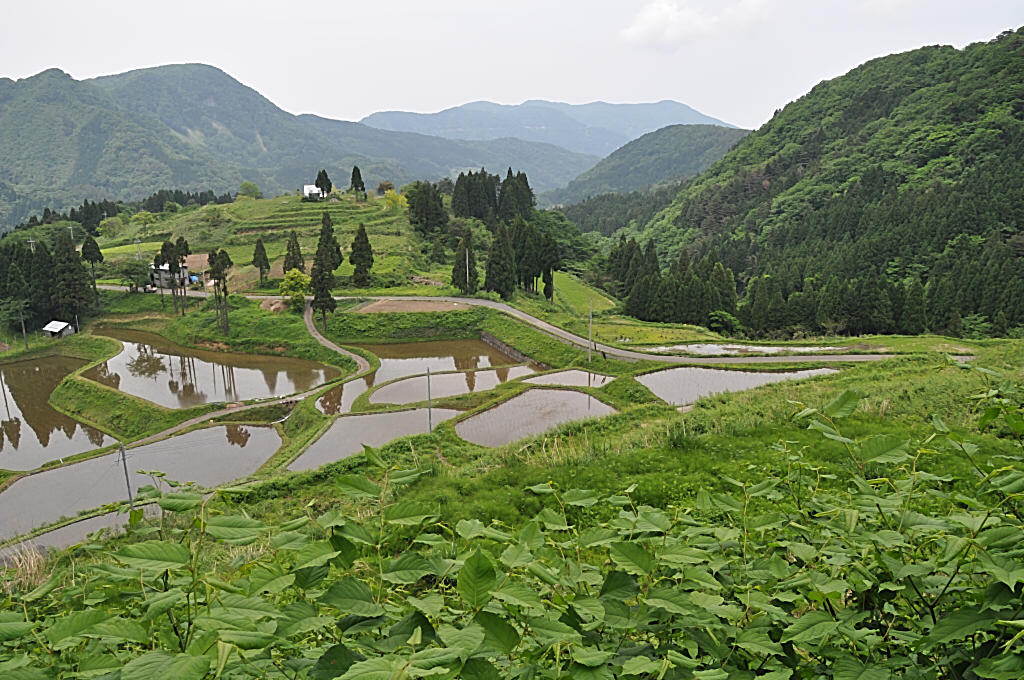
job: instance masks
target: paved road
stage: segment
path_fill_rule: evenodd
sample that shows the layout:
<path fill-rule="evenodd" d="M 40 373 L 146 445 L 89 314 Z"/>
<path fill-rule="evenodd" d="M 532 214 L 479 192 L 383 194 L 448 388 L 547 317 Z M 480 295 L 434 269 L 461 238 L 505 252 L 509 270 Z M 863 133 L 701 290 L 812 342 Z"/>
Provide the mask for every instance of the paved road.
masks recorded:
<path fill-rule="evenodd" d="M 820 354 L 794 355 L 695 357 L 649 353 L 610 346 L 594 341 L 592 348 L 597 352 L 613 358 L 635 361 L 646 360 L 677 364 L 700 365 L 733 364 L 768 364 L 810 362 L 823 363 L 876 361 L 901 356 L 897 354 Z M 384 300 L 438 301 L 486 307 L 497 310 L 526 323 L 561 341 L 583 349 L 587 348 L 588 340 L 507 304 L 484 299 L 446 296 L 337 296 L 338 301 L 365 299 Z M 325 339 L 311 323 L 311 312 L 307 304 L 307 328 L 321 344 L 349 356 L 354 356 Z M 245 295 L 250 299 L 260 300 L 281 298 L 274 295 Z M 191 297 L 209 297 L 208 292 L 190 290 L 187 294 Z M 126 290 L 119 286 L 99 286 L 109 290 Z"/>

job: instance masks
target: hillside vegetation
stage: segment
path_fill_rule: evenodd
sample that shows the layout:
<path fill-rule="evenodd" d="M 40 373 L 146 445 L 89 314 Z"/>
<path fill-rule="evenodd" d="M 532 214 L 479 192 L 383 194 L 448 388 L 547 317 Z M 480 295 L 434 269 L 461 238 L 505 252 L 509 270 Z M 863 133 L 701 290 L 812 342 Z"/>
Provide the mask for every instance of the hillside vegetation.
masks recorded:
<path fill-rule="evenodd" d="M 570 205 L 600 194 L 629 192 L 699 174 L 717 161 L 749 132 L 744 130 L 711 125 L 672 125 L 644 135 L 622 146 L 571 182 L 566 187 L 542 194 L 539 199 L 544 203 Z"/>
<path fill-rule="evenodd" d="M 834 279 L 832 298 L 840 300 L 862 297 L 859 291 L 924 285 L 928 327 L 958 331 L 962 318 L 1005 327 L 1024 324 L 1024 232 L 1024 200 L 1020 191 L 1024 177 L 1024 29 L 958 50 L 951 47 L 929 47 L 873 60 L 836 79 L 822 83 L 778 113 L 699 178 L 682 189 L 675 201 L 647 224 L 634 230 L 640 241 L 653 241 L 663 262 L 674 262 L 682 249 L 697 257 L 710 253 L 735 272 L 742 292 L 758 281 L 765 307 L 778 295 L 778 317 L 784 324 L 789 311 L 782 306 L 795 292 L 816 295 Z M 893 296 L 883 307 L 898 318 L 899 299 Z M 816 298 L 800 300 L 813 319 Z"/>
<path fill-rule="evenodd" d="M 312 182 L 314 169 L 362 167 L 364 180 L 372 186 L 385 179 L 401 185 L 420 178 L 435 180 L 470 168 L 515 166 L 526 169 L 541 190 L 563 185 L 599 159 L 551 145 L 519 140 L 478 141 L 450 140 L 409 133 L 385 131 L 358 124 L 290 114 L 218 69 L 194 63 L 152 68 L 80 82 L 55 68 L 19 81 L 0 80 L 0 231 L 47 207 L 62 210 L 85 199 L 138 199 L 159 189 L 213 190 L 218 193 L 237 189 L 242 180 L 255 181 L 268 196 Z"/>

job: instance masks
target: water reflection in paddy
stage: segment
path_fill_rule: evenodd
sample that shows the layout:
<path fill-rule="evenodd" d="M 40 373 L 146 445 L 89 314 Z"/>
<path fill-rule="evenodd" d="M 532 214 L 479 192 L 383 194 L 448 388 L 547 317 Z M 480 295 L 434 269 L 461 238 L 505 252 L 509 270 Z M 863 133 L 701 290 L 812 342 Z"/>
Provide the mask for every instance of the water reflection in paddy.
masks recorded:
<path fill-rule="evenodd" d="M 362 451 L 363 445 L 380 446 L 400 437 L 428 432 L 428 413 L 426 408 L 382 413 L 349 415 L 338 418 L 328 430 L 287 468 L 294 471 L 312 469 Z M 431 415 L 434 426 L 457 415 L 459 411 L 434 408 Z"/>
<path fill-rule="evenodd" d="M 523 366 L 513 366 L 494 369 L 432 375 L 430 379 L 430 395 L 434 399 L 493 389 L 500 384 L 512 379 L 533 373 L 530 368 Z M 381 387 L 370 398 L 371 403 L 407 404 L 427 400 L 427 376 L 418 376 L 400 380 Z"/>
<path fill-rule="evenodd" d="M 120 456 L 116 453 L 41 472 L 18 480 L 0 494 L 0 540 L 111 502 L 126 500 L 127 494 Z M 205 487 L 210 487 L 243 477 L 257 470 L 280 446 L 280 437 L 272 427 L 219 426 L 196 431 L 127 451 L 128 471 L 158 470 L 166 473 L 168 480 L 193 481 Z M 150 477 L 133 471 L 131 478 L 133 492 L 141 486 L 152 483 Z"/>
<path fill-rule="evenodd" d="M 457 424 L 456 431 L 463 439 L 484 446 L 499 446 L 529 436 L 539 434 L 563 423 L 593 417 L 599 417 L 615 413 L 615 409 L 587 394 L 569 390 L 531 389 L 493 408 L 473 416 Z"/>
<path fill-rule="evenodd" d="M 116 356 L 85 372 L 84 376 L 108 386 L 170 408 L 184 408 L 212 402 L 230 402 L 281 396 L 305 391 L 340 375 L 338 369 L 314 362 L 293 358 L 264 356 L 189 349 L 172 343 L 157 335 L 138 331 L 105 329 L 100 333 L 124 342 L 124 350 Z"/>
<path fill-rule="evenodd" d="M 48 402 L 49 396 L 65 376 L 86 363 L 70 357 L 54 356 L 0 366 L 0 469 L 17 470 L 32 470 L 44 463 L 112 444 L 112 439 L 94 428 L 83 425 L 53 409 Z"/>
<path fill-rule="evenodd" d="M 318 402 L 319 408 L 328 415 L 347 413 L 358 396 L 375 385 L 408 376 L 426 373 L 428 367 L 432 373 L 446 371 L 462 371 L 516 364 L 515 360 L 480 340 L 464 340 L 435 341 L 383 344 L 362 344 L 354 346 L 372 353 L 380 359 L 380 368 L 375 372 L 332 389 L 324 394 Z"/>
<path fill-rule="evenodd" d="M 787 372 L 751 372 L 693 367 L 679 367 L 646 374 L 635 378 L 663 400 L 678 405 L 689 404 L 703 397 L 719 393 L 741 391 L 767 384 L 835 373 L 835 369 L 815 369 Z"/>

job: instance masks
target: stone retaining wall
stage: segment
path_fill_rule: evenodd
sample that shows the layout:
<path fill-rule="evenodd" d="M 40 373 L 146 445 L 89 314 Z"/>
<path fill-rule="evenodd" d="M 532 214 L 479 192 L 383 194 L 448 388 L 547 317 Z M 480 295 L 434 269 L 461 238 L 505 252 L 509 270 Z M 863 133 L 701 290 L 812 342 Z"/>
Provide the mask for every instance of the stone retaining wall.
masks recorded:
<path fill-rule="evenodd" d="M 550 370 L 552 367 L 542 362 L 537 361 L 525 354 L 505 343 L 488 332 L 481 331 L 480 337 L 482 341 L 497 350 L 508 355 L 518 362 L 523 363 L 531 363 L 537 365 L 542 371 Z"/>

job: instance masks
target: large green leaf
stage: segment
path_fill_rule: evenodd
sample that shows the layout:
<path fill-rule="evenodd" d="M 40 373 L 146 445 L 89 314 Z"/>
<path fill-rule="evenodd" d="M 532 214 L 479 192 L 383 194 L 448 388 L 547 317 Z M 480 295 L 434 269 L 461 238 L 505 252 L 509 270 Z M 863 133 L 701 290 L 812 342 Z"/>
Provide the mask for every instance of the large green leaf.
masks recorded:
<path fill-rule="evenodd" d="M 324 593 L 319 597 L 320 601 L 337 609 L 342 613 L 365 617 L 375 617 L 383 614 L 384 610 L 381 606 L 373 602 L 372 595 L 368 587 L 363 583 L 351 577 L 346 577 L 336 582 Z"/>
<path fill-rule="evenodd" d="M 220 630 L 219 637 L 223 642 L 234 645 L 240 649 L 247 650 L 263 649 L 279 638 L 271 634 L 257 631 L 235 630 Z"/>
<path fill-rule="evenodd" d="M 28 635 L 34 627 L 34 623 L 22 620 L 23 621 L 0 621 L 0 642 L 5 642 L 15 640 Z"/>
<path fill-rule="evenodd" d="M 516 628 L 499 616 L 488 611 L 482 611 L 477 614 L 475 620 L 485 632 L 485 644 L 493 649 L 506 654 L 510 652 L 519 644 L 521 637 Z"/>
<path fill-rule="evenodd" d="M 478 550 L 466 560 L 458 573 L 457 584 L 457 590 L 468 607 L 472 609 L 479 609 L 491 599 L 490 591 L 496 586 L 496 575 L 489 558 L 482 551 Z"/>
<path fill-rule="evenodd" d="M 655 587 L 649 591 L 645 601 L 649 606 L 654 606 L 664 609 L 670 613 L 684 615 L 693 613 L 695 611 L 690 600 L 684 592 L 676 588 L 670 587 Z"/>
<path fill-rule="evenodd" d="M 309 673 L 309 677 L 313 680 L 331 680 L 344 674 L 359 658 L 354 654 L 343 644 L 336 644 L 329 648 L 320 657 Z"/>
<path fill-rule="evenodd" d="M 401 501 L 387 508 L 384 513 L 385 520 L 389 523 L 397 525 L 412 526 L 417 526 L 436 516 L 431 510 L 421 503 L 410 501 Z"/>
<path fill-rule="evenodd" d="M 551 616 L 529 617 L 528 623 L 534 635 L 541 644 L 550 645 L 558 643 L 580 642 L 582 638 L 578 632 L 564 623 Z"/>
<path fill-rule="evenodd" d="M 838 623 L 827 613 L 816 610 L 804 614 L 784 630 L 781 642 L 793 642 L 799 644 L 807 642 L 823 642 L 825 637 L 837 629 Z"/>
<path fill-rule="evenodd" d="M 166 541 L 154 540 L 127 545 L 114 555 L 117 559 L 131 568 L 160 571 L 179 569 L 186 565 L 190 557 L 188 549 L 183 545 Z"/>
<path fill-rule="evenodd" d="M 210 662 L 207 658 L 181 654 L 172 654 L 162 651 L 154 651 L 145 654 L 128 662 L 121 670 L 121 680 L 201 680 L 209 670 Z"/>
<path fill-rule="evenodd" d="M 202 494 L 178 492 L 180 493 L 167 493 L 157 499 L 157 503 L 162 509 L 175 512 L 185 512 L 196 509 L 202 502 L 203 498 Z"/>
<path fill-rule="evenodd" d="M 642 547 L 636 543 L 620 541 L 612 544 L 609 549 L 610 555 L 615 564 L 628 573 L 636 575 L 646 575 L 651 573 L 656 565 L 655 559 Z"/>
<path fill-rule="evenodd" d="M 341 676 L 342 680 L 403 680 L 408 677 L 408 662 L 400 657 L 389 655 L 374 657 L 354 664 Z"/>
<path fill-rule="evenodd" d="M 919 646 L 923 649 L 928 649 L 935 645 L 944 644 L 950 641 L 964 639 L 971 636 L 980 631 L 994 627 L 997 616 L 991 611 L 983 611 L 978 607 L 965 607 L 955 611 L 940 619 L 927 635 L 918 642 Z"/>
<path fill-rule="evenodd" d="M 344 475 L 338 479 L 337 484 L 340 490 L 350 496 L 358 500 L 375 500 L 379 498 L 381 494 L 381 488 L 367 479 L 366 477 L 358 475 Z"/>
<path fill-rule="evenodd" d="M 863 395 L 851 390 L 846 390 L 823 408 L 822 412 L 827 416 L 834 419 L 849 417 L 856 409 Z"/>
<path fill-rule="evenodd" d="M 62 618 L 57 619 L 46 631 L 45 635 L 51 644 L 55 644 L 67 638 L 82 635 L 97 624 L 112 618 L 113 614 L 97 609 L 89 609 L 81 611 L 74 612 Z"/>
<path fill-rule="evenodd" d="M 890 435 L 874 435 L 866 439 L 861 443 L 858 454 L 862 461 L 883 464 L 898 464 L 910 459 L 908 449 L 910 441 L 901 437 Z"/>
<path fill-rule="evenodd" d="M 887 668 L 877 665 L 864 663 L 850 656 L 843 656 L 836 660 L 832 666 L 833 680 L 889 680 L 891 673 Z"/>
<path fill-rule="evenodd" d="M 266 525 L 256 520 L 240 515 L 224 515 L 211 517 L 207 520 L 206 527 L 207 533 L 227 543 L 235 545 L 247 545 L 259 539 L 267 529 Z"/>
<path fill-rule="evenodd" d="M 414 584 L 432 571 L 430 563 L 421 555 L 415 552 L 407 551 L 397 558 L 388 562 L 382 575 L 385 581 L 398 584 Z"/>
<path fill-rule="evenodd" d="M 329 541 L 316 541 L 310 543 L 295 553 L 295 562 L 292 569 L 296 571 L 313 567 L 319 567 L 325 565 L 340 554 L 340 551 L 335 549 Z"/>

